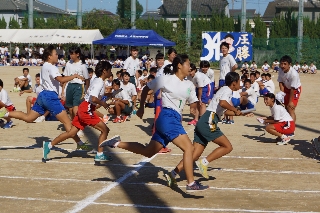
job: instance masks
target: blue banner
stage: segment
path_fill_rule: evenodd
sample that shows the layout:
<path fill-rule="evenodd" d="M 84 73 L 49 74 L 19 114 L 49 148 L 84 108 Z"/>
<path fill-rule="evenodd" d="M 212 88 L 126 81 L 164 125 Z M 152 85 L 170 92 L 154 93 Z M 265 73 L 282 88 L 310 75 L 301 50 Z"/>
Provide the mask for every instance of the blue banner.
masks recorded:
<path fill-rule="evenodd" d="M 223 42 L 227 42 L 229 45 L 229 53 L 233 56 L 236 61 L 251 61 L 253 56 L 252 51 L 252 34 L 244 32 L 202 32 L 202 49 L 201 60 L 214 61 L 219 61 L 222 55 L 220 52 L 220 44 Z"/>

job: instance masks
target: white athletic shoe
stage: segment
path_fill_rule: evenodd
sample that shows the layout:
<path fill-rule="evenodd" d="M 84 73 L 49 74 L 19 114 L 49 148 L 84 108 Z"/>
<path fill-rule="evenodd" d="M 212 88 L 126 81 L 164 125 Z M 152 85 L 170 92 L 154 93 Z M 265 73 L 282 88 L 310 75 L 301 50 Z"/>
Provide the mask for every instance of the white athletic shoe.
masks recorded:
<path fill-rule="evenodd" d="M 43 116 L 39 116 L 34 122 L 41 122 L 45 121 L 45 116 L 41 115 Z"/>
<path fill-rule="evenodd" d="M 79 130 L 77 134 L 79 138 L 80 136 L 80 138 L 84 137 L 84 134 L 82 130 Z"/>

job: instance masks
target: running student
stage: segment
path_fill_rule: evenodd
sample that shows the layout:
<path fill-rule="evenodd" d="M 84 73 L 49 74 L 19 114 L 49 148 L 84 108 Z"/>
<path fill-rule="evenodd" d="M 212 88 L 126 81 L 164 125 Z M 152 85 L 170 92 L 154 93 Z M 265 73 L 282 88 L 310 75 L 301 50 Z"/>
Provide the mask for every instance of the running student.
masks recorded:
<path fill-rule="evenodd" d="M 3 82 L 0 78 L 0 109 L 3 108 L 10 112 L 11 111 L 15 111 L 15 108 L 8 95 L 7 91 L 3 89 Z M 5 125 L 4 124 L 3 129 L 8 129 L 12 127 L 13 123 L 13 121 L 9 118 L 7 117 L 3 118 L 7 121 Z"/>
<path fill-rule="evenodd" d="M 197 110 L 196 110 L 194 119 L 192 121 L 188 122 L 188 125 L 196 125 L 198 121 L 200 116 L 201 116 L 205 113 L 206 109 L 206 104 L 210 104 L 209 103 L 212 97 L 211 94 L 212 91 L 211 86 L 211 82 L 209 78 L 203 73 L 202 72 L 198 72 L 196 67 L 194 64 L 190 64 L 190 70 L 191 68 L 190 76 L 192 77 L 192 81 L 195 86 L 196 94 L 198 98 L 199 101 L 197 105 Z"/>
<path fill-rule="evenodd" d="M 223 55 L 219 63 L 220 71 L 219 84 L 219 88 L 225 86 L 225 78 L 226 74 L 237 69 L 238 66 L 233 56 L 228 53 L 229 49 L 229 44 L 225 42 L 222 42 L 220 46 L 220 49 Z"/>
<path fill-rule="evenodd" d="M 43 158 L 47 160 L 47 156 L 50 152 L 50 149 L 54 146 L 63 141 L 69 138 L 73 138 L 77 136 L 77 132 L 84 129 L 88 125 L 100 131 L 101 133 L 99 137 L 99 145 L 105 140 L 106 140 L 109 132 L 109 129 L 103 121 L 99 117 L 96 113 L 95 110 L 97 104 L 104 107 L 104 108 L 108 108 L 110 106 L 100 99 L 105 95 L 105 85 L 104 81 L 111 76 L 111 69 L 112 67 L 110 63 L 106 61 L 101 61 L 96 65 L 95 73 L 97 77 L 93 80 L 93 84 L 89 88 L 86 93 L 84 99 L 79 106 L 78 111 L 72 122 L 72 126 L 68 131 L 61 134 L 52 141 L 43 143 Z M 94 160 L 97 161 L 107 161 L 111 159 L 103 153 L 103 148 L 99 146 Z"/>
<path fill-rule="evenodd" d="M 293 134 L 295 130 L 295 122 L 286 110 L 281 104 L 278 100 L 276 100 L 275 96 L 273 93 L 269 93 L 264 96 L 264 103 L 268 106 L 270 107 L 271 112 L 271 116 L 266 118 L 262 117 L 256 119 L 263 124 L 266 124 L 266 131 L 271 134 L 277 136 L 277 145 L 287 145 L 287 144 L 291 139 L 289 135 Z"/>
<path fill-rule="evenodd" d="M 30 123 L 43 114 L 48 111 L 60 121 L 64 126 L 67 131 L 71 129 L 71 121 L 68 116 L 62 104 L 61 104 L 58 96 L 59 92 L 59 82 L 64 83 L 69 81 L 75 78 L 84 79 L 77 74 L 70 76 L 62 77 L 58 68 L 53 64 L 56 64 L 58 60 L 58 56 L 55 48 L 53 45 L 49 45 L 43 52 L 43 58 L 45 62 L 41 68 L 40 74 L 43 90 L 39 95 L 34 105 L 29 113 L 25 113 L 20 111 L 16 111 L 0 110 L 0 118 L 15 118 Z M 91 148 L 84 143 L 83 143 L 77 135 L 73 138 L 77 145 L 77 149 L 85 149 L 87 150 Z"/>
<path fill-rule="evenodd" d="M 295 109 L 297 106 L 301 93 L 302 88 L 301 87 L 300 79 L 299 75 L 291 66 L 292 60 L 290 56 L 284 55 L 280 60 L 280 67 L 279 72 L 278 79 L 280 90 L 281 91 L 285 93 L 284 100 L 284 104 L 291 117 L 292 117 L 295 122 L 296 118 Z"/>
<path fill-rule="evenodd" d="M 100 146 L 108 146 L 113 148 L 118 147 L 147 157 L 151 157 L 157 153 L 171 141 L 183 151 L 183 162 L 185 166 L 185 171 L 187 179 L 186 191 L 196 191 L 208 189 L 208 186 L 204 186 L 194 180 L 193 173 L 193 146 L 184 129 L 181 123 L 181 114 L 187 100 L 193 108 L 191 109 L 196 109 L 196 103 L 198 100 L 194 89 L 194 86 L 191 81 L 184 80 L 189 74 L 190 66 L 190 62 L 187 55 L 179 55 L 174 58 L 172 65 L 167 65 L 164 71 L 170 72 L 172 68 L 173 75 L 163 75 L 148 83 L 143 90 L 140 107 L 137 114 L 142 119 L 144 112 L 144 105 L 149 89 L 156 91 L 161 88 L 162 92 L 162 109 L 156 123 L 156 131 L 153 135 L 149 144 L 145 146 L 145 145 L 135 142 L 123 142 L 118 138 L 108 140 L 102 143 Z"/>
<path fill-rule="evenodd" d="M 207 171 L 208 164 L 213 161 L 231 152 L 233 148 L 230 142 L 217 125 L 220 118 L 224 113 L 230 116 L 237 116 L 242 115 L 241 111 L 229 104 L 231 101 L 232 93 L 240 89 L 240 83 L 239 74 L 235 72 L 231 72 L 226 75 L 225 82 L 227 85 L 219 89 L 212 100 L 207 108 L 205 113 L 199 120 L 195 128 L 194 133 L 193 148 L 194 146 L 193 158 L 201 173 L 205 178 L 209 178 Z M 169 186 L 176 184 L 175 178 L 184 168 L 185 163 L 182 161 L 176 166 L 177 167 L 168 174 L 165 174 Z M 220 146 L 212 151 L 207 157 L 200 159 L 199 158 L 210 141 L 215 143 Z"/>

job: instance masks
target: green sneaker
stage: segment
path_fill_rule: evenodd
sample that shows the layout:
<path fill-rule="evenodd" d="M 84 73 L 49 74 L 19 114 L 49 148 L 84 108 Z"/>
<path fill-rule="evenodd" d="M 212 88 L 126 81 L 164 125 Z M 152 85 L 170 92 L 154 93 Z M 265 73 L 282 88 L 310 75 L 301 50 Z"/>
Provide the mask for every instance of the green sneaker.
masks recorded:
<path fill-rule="evenodd" d="M 90 151 L 94 150 L 93 149 L 92 145 L 87 142 L 86 142 L 81 145 L 77 144 L 77 150 Z"/>
<path fill-rule="evenodd" d="M 207 173 L 207 168 L 208 168 L 207 166 L 203 164 L 201 159 L 200 158 L 197 162 L 196 160 L 196 164 L 202 176 L 206 178 L 207 179 L 209 179 L 209 177 Z"/>
<path fill-rule="evenodd" d="M 96 154 L 95 157 L 94 161 L 104 162 L 105 161 L 110 161 L 113 159 L 111 157 L 104 154 L 100 155 Z"/>
<path fill-rule="evenodd" d="M 165 177 L 169 187 L 174 187 L 172 186 L 177 185 L 176 179 L 171 175 L 171 172 L 167 173 L 169 174 L 164 173 L 164 177 Z"/>
<path fill-rule="evenodd" d="M 46 160 L 47 159 L 47 155 L 50 153 L 50 149 L 49 146 L 50 142 L 43 142 L 43 159 Z"/>
<path fill-rule="evenodd" d="M 0 118 L 3 118 L 7 112 L 8 112 L 6 108 L 5 108 L 1 110 L 0 111 Z"/>

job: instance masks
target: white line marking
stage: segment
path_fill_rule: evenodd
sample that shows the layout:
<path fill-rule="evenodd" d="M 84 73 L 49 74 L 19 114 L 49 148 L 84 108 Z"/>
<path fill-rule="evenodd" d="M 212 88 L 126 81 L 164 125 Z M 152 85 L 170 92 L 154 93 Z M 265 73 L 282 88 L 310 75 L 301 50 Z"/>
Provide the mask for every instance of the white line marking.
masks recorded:
<path fill-rule="evenodd" d="M 69 213 L 74 213 L 79 212 L 91 204 L 97 199 L 101 196 L 117 186 L 140 170 L 145 164 L 149 162 L 157 156 L 157 155 L 152 156 L 154 157 L 149 158 L 145 158 L 145 157 L 139 162 L 139 166 L 123 175 L 122 177 L 118 179 L 113 183 L 103 188 L 94 194 L 78 202 L 71 210 L 67 211 Z"/>
<path fill-rule="evenodd" d="M 285 211 L 273 210 L 264 210 L 242 209 L 230 209 L 224 208 L 226 209 L 220 208 L 193 208 L 183 207 L 171 206 L 173 207 L 165 206 L 151 206 L 135 204 L 108 203 L 102 202 L 92 202 L 92 204 L 99 205 L 105 205 L 119 207 L 132 207 L 136 208 L 155 209 L 160 209 L 188 211 L 206 211 L 215 212 L 213 211 L 220 212 L 242 212 L 263 213 L 311 213 L 309 212 L 297 212 L 290 210 Z M 24 200 L 33 201 L 44 201 L 48 202 L 69 203 L 77 203 L 77 201 L 65 200 L 46 199 L 44 198 L 35 198 L 25 197 L 27 198 L 12 196 L 0 196 L 0 199 Z M 320 212 L 316 212 L 312 211 L 315 213 L 319 213 Z"/>

